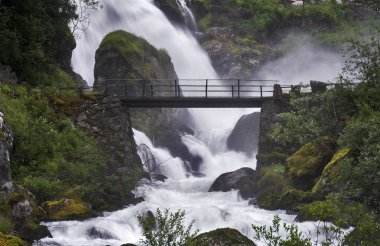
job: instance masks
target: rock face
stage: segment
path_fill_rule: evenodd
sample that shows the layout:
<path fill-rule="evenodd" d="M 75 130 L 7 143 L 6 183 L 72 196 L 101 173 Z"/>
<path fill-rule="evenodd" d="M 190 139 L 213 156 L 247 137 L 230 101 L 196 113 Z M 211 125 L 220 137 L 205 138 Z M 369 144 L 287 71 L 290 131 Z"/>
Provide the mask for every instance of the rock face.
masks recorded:
<path fill-rule="evenodd" d="M 321 175 L 324 168 L 328 164 L 332 157 L 335 149 L 335 145 L 333 140 L 327 137 L 324 137 L 317 139 L 312 142 L 305 145 L 299 150 L 287 159 L 285 170 L 285 177 L 287 184 L 297 189 L 306 191 L 311 189 L 317 181 L 317 180 Z"/>
<path fill-rule="evenodd" d="M 154 4 L 159 8 L 160 8 L 162 12 L 164 12 L 168 19 L 175 24 L 181 25 L 185 25 L 185 21 L 184 16 L 177 2 L 177 0 L 154 0 Z"/>
<path fill-rule="evenodd" d="M 202 45 L 209 55 L 215 69 L 221 77 L 234 79 L 238 78 L 243 79 L 251 79 L 257 68 L 266 61 L 274 57 L 275 53 L 272 49 L 267 46 L 261 45 L 252 40 L 237 39 L 230 28 L 226 27 L 211 27 L 202 37 Z"/>
<path fill-rule="evenodd" d="M 260 116 L 260 112 L 254 112 L 254 113 L 247 115 L 242 116 L 236 124 L 234 128 L 229 136 L 227 140 L 227 145 L 228 149 L 243 152 L 250 156 L 257 151 L 259 134 Z"/>
<path fill-rule="evenodd" d="M 241 234 L 238 230 L 229 228 L 220 228 L 213 231 L 203 233 L 195 237 L 194 241 L 196 244 L 198 243 L 202 245 L 213 246 L 215 245 L 222 246 L 238 245 L 245 246 L 255 246 L 256 244 L 254 243 L 249 239 L 245 236 Z"/>
<path fill-rule="evenodd" d="M 4 122 L 4 116 L 0 111 L 0 186 L 7 182 L 11 182 L 11 173 L 10 160 L 10 156 L 9 154 L 12 148 L 13 144 L 13 135 L 11 130 L 8 125 Z"/>
<path fill-rule="evenodd" d="M 161 79 L 173 79 L 169 82 L 174 84 L 174 79 L 178 79 L 170 58 L 164 50 L 158 50 L 143 39 L 123 31 L 115 31 L 106 36 L 101 43 L 99 48 L 96 52 L 95 77 L 95 81 L 94 86 L 99 86 L 101 78 L 106 79 L 130 79 L 130 81 L 125 81 L 129 86 L 133 86 L 138 80 Z M 147 85 L 150 83 L 146 81 Z"/>
<path fill-rule="evenodd" d="M 5 202 L 5 207 L 2 208 L 8 211 L 4 214 L 8 214 L 13 225 L 13 229 L 17 234 L 21 238 L 29 242 L 45 237 L 52 237 L 46 226 L 39 225 L 40 221 L 46 218 L 46 213 L 36 204 L 34 195 L 22 187 L 12 182 L 7 182 L 1 186 L 0 191 L 0 201 Z"/>
<path fill-rule="evenodd" d="M 208 192 L 218 191 L 222 191 L 224 192 L 232 190 L 239 190 L 240 194 L 244 200 L 246 199 L 254 197 L 256 193 L 256 173 L 253 169 L 249 168 L 242 168 L 232 172 L 225 173 L 219 176 L 214 182 L 210 188 Z"/>

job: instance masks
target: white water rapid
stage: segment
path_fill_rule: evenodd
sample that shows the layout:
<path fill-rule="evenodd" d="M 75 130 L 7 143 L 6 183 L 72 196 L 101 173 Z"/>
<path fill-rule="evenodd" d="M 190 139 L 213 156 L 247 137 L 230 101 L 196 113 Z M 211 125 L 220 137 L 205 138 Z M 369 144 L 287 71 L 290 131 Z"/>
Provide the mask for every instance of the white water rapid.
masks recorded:
<path fill-rule="evenodd" d="M 100 217 L 83 221 L 68 221 L 44 223 L 52 233 L 53 239 L 45 238 L 34 245 L 63 245 L 67 246 L 120 245 L 126 243 L 137 243 L 142 235 L 136 216 L 141 213 L 149 211 L 155 212 L 157 207 L 163 209 L 168 208 L 172 211 L 185 210 L 187 224 L 195 220 L 194 227 L 203 232 L 226 227 L 235 228 L 250 238 L 253 238 L 252 224 L 261 225 L 269 225 L 275 215 L 279 215 L 285 223 L 294 223 L 294 216 L 286 215 L 284 211 L 267 211 L 248 204 L 248 201 L 241 199 L 237 191 L 223 192 L 207 192 L 212 183 L 220 174 L 244 167 L 256 168 L 256 160 L 248 157 L 241 153 L 226 150 L 226 139 L 237 121 L 243 114 L 259 110 L 257 109 L 246 110 L 234 109 L 213 110 L 209 109 L 192 109 L 191 113 L 194 119 L 196 132 L 194 136 L 186 135 L 182 137 L 182 141 L 189 149 L 191 153 L 201 156 L 203 160 L 200 170 L 204 177 L 194 177 L 187 173 L 182 160 L 171 156 L 167 150 L 156 148 L 144 133 L 134 130 L 136 143 L 147 145 L 155 157 L 157 163 L 161 163 L 159 170 L 169 179 L 164 182 L 157 181 L 140 185 L 136 190 L 136 194 L 144 197 L 145 201 L 136 205 L 127 207 L 116 212 L 106 213 Z M 173 26 L 159 9 L 155 7 L 151 0 L 105 0 L 101 3 L 104 7 L 101 11 L 92 13 L 90 25 L 78 43 L 73 55 L 72 63 L 75 71 L 79 73 L 91 84 L 93 80 L 94 54 L 103 37 L 110 32 L 118 29 L 122 29 L 142 37 L 156 47 L 166 49 L 171 57 L 176 71 L 180 78 L 218 78 L 207 56 L 190 32 Z M 315 231 L 315 225 L 310 222 L 299 224 L 303 231 Z M 109 239 L 93 238 L 88 234 L 94 229 L 101 232 Z"/>

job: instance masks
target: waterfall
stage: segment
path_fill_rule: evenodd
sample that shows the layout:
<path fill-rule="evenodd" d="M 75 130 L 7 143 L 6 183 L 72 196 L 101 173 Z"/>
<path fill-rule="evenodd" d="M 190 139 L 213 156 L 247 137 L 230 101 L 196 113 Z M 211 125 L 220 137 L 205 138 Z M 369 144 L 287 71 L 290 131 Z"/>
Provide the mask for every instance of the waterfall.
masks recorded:
<path fill-rule="evenodd" d="M 160 165 L 157 171 L 169 178 L 165 182 L 157 181 L 137 187 L 135 193 L 143 197 L 145 201 L 115 212 L 106 213 L 102 216 L 84 221 L 71 221 L 49 222 L 44 223 L 49 229 L 54 238 L 44 238 L 34 245 L 72 245 L 76 246 L 111 245 L 118 246 L 125 243 L 137 243 L 143 234 L 135 216 L 150 211 L 154 213 L 157 208 L 166 209 L 173 211 L 180 209 L 186 212 L 185 224 L 189 225 L 194 220 L 194 227 L 203 232 L 226 227 L 235 228 L 252 239 L 253 235 L 252 224 L 261 225 L 269 225 L 275 215 L 279 215 L 283 222 L 294 223 L 295 216 L 286 214 L 285 211 L 268 211 L 248 204 L 248 201 L 242 199 L 237 191 L 221 192 L 207 192 L 212 183 L 220 174 L 236 170 L 243 167 L 255 168 L 256 160 L 241 153 L 226 150 L 226 140 L 235 124 L 242 115 L 256 110 L 225 109 L 221 110 L 199 109 L 192 109 L 191 114 L 194 119 L 196 132 L 195 136 L 183 135 L 182 140 L 192 154 L 200 156 L 203 160 L 199 170 L 205 175 L 196 177 L 186 172 L 185 164 L 180 158 L 175 158 L 165 149 L 155 147 L 150 139 L 142 132 L 134 130 L 134 136 L 137 144 L 145 147 L 146 160 L 154 157 L 154 166 Z M 75 71 L 79 73 L 89 82 L 93 82 L 94 54 L 102 38 L 113 30 L 122 29 L 142 37 L 156 47 L 166 49 L 172 59 L 176 71 L 180 78 L 218 78 L 207 55 L 202 49 L 190 32 L 173 26 L 151 0 L 105 0 L 101 3 L 104 7 L 102 11 L 92 13 L 90 26 L 79 41 L 74 53 L 72 63 Z M 298 223 L 304 231 L 315 231 L 315 224 L 308 222 Z M 91 232 L 96 232 L 94 236 Z M 105 235 L 100 237 L 95 235 Z"/>
<path fill-rule="evenodd" d="M 187 5 L 186 0 L 177 0 L 177 3 L 181 10 L 184 17 L 186 26 L 190 28 L 191 31 L 196 32 L 197 32 L 197 26 L 195 18 L 192 12 Z"/>

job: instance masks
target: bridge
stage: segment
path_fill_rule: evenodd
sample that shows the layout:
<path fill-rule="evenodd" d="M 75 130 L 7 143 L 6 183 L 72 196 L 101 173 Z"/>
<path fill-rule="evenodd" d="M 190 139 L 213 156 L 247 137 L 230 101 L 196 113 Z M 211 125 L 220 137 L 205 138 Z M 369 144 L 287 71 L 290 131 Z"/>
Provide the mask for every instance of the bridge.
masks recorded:
<path fill-rule="evenodd" d="M 130 108 L 228 108 L 232 108 L 261 107 L 264 101 L 280 95 L 284 92 L 288 92 L 294 87 L 291 85 L 281 85 L 275 80 L 267 80 L 213 79 L 200 79 L 146 80 L 114 79 L 106 79 L 101 81 L 99 88 L 103 88 L 105 94 L 109 96 L 115 96 L 120 98 L 123 104 Z"/>

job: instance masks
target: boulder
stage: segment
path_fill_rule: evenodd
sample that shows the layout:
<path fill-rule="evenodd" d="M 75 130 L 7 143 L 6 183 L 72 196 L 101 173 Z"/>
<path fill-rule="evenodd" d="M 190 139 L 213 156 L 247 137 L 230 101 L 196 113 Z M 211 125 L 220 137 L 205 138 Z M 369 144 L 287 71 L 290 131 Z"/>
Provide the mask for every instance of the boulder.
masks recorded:
<path fill-rule="evenodd" d="M 160 79 L 170 79 L 166 84 L 174 85 L 174 81 L 177 77 L 171 59 L 164 50 L 158 50 L 143 39 L 132 34 L 120 30 L 108 34 L 102 41 L 96 53 L 95 60 L 96 60 L 94 73 L 95 75 L 95 81 L 94 86 L 102 86 L 103 83 L 112 83 L 115 91 L 109 86 L 109 93 L 120 93 L 118 85 L 119 83 L 128 85 L 130 95 L 142 93 L 140 87 L 133 87 L 140 83 L 144 83 L 147 87 L 151 84 L 151 80 Z M 102 81 L 102 79 L 119 79 L 122 81 Z"/>
<path fill-rule="evenodd" d="M 1 198 L 5 205 L 2 212 L 8 215 L 13 225 L 13 231 L 21 238 L 29 242 L 40 239 L 46 237 L 52 237 L 46 226 L 39 225 L 40 221 L 46 218 L 46 214 L 36 203 L 34 195 L 24 188 L 12 182 L 7 182 L 1 186 L 0 190 Z"/>
<path fill-rule="evenodd" d="M 293 212 L 296 207 L 302 204 L 306 204 L 314 201 L 316 197 L 315 196 L 312 192 L 310 192 L 294 189 L 289 189 L 283 193 L 279 199 L 277 204 L 279 209 L 284 209 Z"/>
<path fill-rule="evenodd" d="M 335 148 L 335 142 L 331 138 L 327 137 L 321 137 L 305 145 L 295 153 L 287 159 L 285 170 L 285 179 L 287 184 L 292 187 L 302 190 L 306 191 L 311 189 L 315 184 L 318 180 L 321 175 L 323 170 L 328 163 L 331 159 L 333 155 Z"/>
<path fill-rule="evenodd" d="M 327 164 L 322 173 L 322 174 L 314 186 L 312 190 L 314 192 L 323 196 L 327 195 L 333 192 L 336 192 L 340 190 L 342 186 L 339 182 L 339 178 L 340 174 L 339 173 L 338 164 L 348 155 L 351 149 L 345 148 L 336 152 L 329 163 Z"/>
<path fill-rule="evenodd" d="M 168 179 L 165 175 L 161 174 L 150 174 L 151 179 L 153 180 L 162 181 L 160 182 L 165 182 L 166 179 Z"/>
<path fill-rule="evenodd" d="M 323 82 L 317 81 L 310 81 L 310 84 L 312 93 L 321 93 L 325 92 L 327 88 L 327 84 Z"/>
<path fill-rule="evenodd" d="M 281 197 L 284 186 L 284 179 L 283 175 L 268 172 L 263 175 L 259 180 L 257 184 L 257 189 L 256 204 L 254 205 L 257 205 L 261 208 L 272 210 L 276 210 L 277 208 L 277 204 L 280 197 Z"/>
<path fill-rule="evenodd" d="M 248 238 L 240 233 L 238 230 L 229 228 L 220 228 L 209 232 L 203 233 L 195 237 L 194 241 L 196 245 L 215 246 L 213 245 L 224 246 L 236 245 L 247 246 L 253 246 L 257 245 Z"/>
<path fill-rule="evenodd" d="M 259 134 L 260 116 L 260 112 L 254 112 L 254 113 L 242 116 L 238 121 L 232 131 L 227 140 L 227 145 L 228 149 L 243 152 L 250 156 L 257 151 Z"/>
<path fill-rule="evenodd" d="M 239 190 L 240 194 L 244 200 L 246 199 L 254 197 L 257 191 L 256 184 L 257 183 L 255 170 L 248 168 L 242 168 L 235 171 L 222 174 L 216 179 L 210 188 L 209 192 L 220 191 L 224 192 L 232 190 Z"/>
<path fill-rule="evenodd" d="M 85 204 L 83 202 L 72 199 L 61 199 L 61 200 L 45 202 L 42 206 L 47 213 L 49 220 L 70 220 L 74 219 L 76 220 L 80 219 L 84 219 L 92 217 L 96 214 Z"/>
<path fill-rule="evenodd" d="M 87 230 L 87 236 L 91 237 L 90 238 L 97 239 L 112 240 L 110 239 L 119 240 L 119 239 L 117 236 L 110 232 L 102 228 L 97 227 L 93 227 Z"/>

